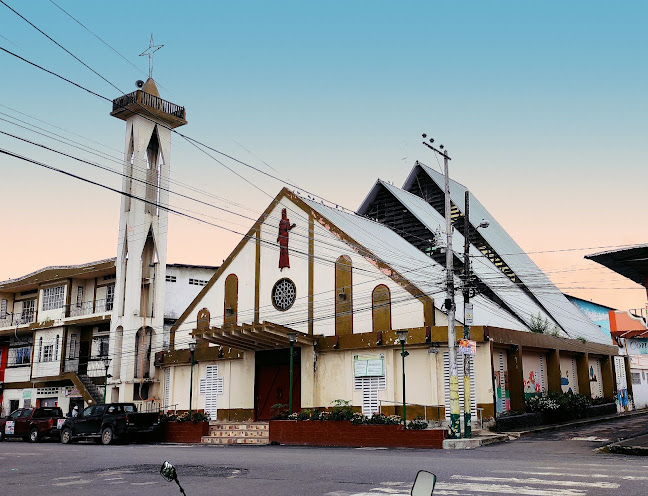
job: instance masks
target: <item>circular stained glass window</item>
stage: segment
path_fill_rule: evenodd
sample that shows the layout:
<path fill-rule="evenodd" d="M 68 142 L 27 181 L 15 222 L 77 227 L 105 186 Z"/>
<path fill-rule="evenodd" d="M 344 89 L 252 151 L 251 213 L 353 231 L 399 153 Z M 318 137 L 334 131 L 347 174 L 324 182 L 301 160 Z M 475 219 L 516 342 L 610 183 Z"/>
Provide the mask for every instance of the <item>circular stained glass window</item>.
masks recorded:
<path fill-rule="evenodd" d="M 290 279 L 284 278 L 276 282 L 272 291 L 272 300 L 273 304 L 278 310 L 285 311 L 291 308 L 295 301 L 296 297 L 296 286 Z"/>

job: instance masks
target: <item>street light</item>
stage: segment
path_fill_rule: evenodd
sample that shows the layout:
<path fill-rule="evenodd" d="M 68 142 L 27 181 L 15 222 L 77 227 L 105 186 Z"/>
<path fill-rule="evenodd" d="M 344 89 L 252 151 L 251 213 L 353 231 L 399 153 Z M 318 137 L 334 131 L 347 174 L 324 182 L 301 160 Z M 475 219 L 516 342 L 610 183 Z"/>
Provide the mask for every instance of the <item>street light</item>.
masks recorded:
<path fill-rule="evenodd" d="M 194 359 L 194 355 L 196 348 L 196 341 L 192 341 L 189 343 L 190 357 L 190 380 L 189 403 L 189 419 L 191 419 L 192 411 L 192 404 L 193 382 L 193 375 Z"/>
<path fill-rule="evenodd" d="M 289 397 L 289 413 L 293 413 L 293 377 L 294 345 L 297 339 L 297 332 L 292 331 L 287 333 L 289 339 L 290 345 L 290 374 Z"/>
<path fill-rule="evenodd" d="M 397 330 L 396 333 L 401 345 L 402 369 L 402 375 L 403 397 L 403 427 L 406 428 L 406 397 L 405 374 L 405 357 L 410 354 L 405 350 L 405 344 L 408 334 L 408 330 Z"/>
<path fill-rule="evenodd" d="M 105 369 L 105 380 L 104 397 L 103 402 L 106 403 L 107 384 L 108 376 L 108 371 L 111 360 L 111 359 L 106 356 L 102 359 Z"/>

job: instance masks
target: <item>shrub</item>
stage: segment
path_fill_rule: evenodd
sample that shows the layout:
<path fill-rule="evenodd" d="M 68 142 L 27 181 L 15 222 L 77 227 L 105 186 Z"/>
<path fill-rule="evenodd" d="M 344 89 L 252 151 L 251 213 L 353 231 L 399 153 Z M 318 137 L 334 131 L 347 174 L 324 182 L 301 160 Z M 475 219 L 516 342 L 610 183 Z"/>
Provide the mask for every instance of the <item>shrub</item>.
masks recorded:
<path fill-rule="evenodd" d="M 270 410 L 272 415 L 271 420 L 283 420 L 288 419 L 289 414 L 288 409 L 288 404 L 278 404 L 273 405 Z"/>
<path fill-rule="evenodd" d="M 397 415 L 386 416 L 385 414 L 381 413 L 374 413 L 371 418 L 368 418 L 367 423 L 376 425 L 396 425 L 401 423 L 402 421 L 401 417 Z"/>
<path fill-rule="evenodd" d="M 332 402 L 332 407 L 330 408 L 327 420 L 351 420 L 353 416 L 353 407 L 351 406 L 351 402 L 347 400 L 338 399 Z"/>
<path fill-rule="evenodd" d="M 364 414 L 355 412 L 357 413 L 353 413 L 353 415 L 350 421 L 354 425 L 362 425 L 367 423 L 367 418 Z"/>
<path fill-rule="evenodd" d="M 428 427 L 428 422 L 422 417 L 418 416 L 412 420 L 407 424 L 407 428 L 410 429 L 418 430 L 427 429 Z"/>
<path fill-rule="evenodd" d="M 190 421 L 195 423 L 210 420 L 210 416 L 208 412 L 192 412 L 190 416 L 188 412 L 184 412 L 180 414 L 172 413 L 174 414 L 162 414 L 160 417 L 160 422 L 188 422 Z"/>
<path fill-rule="evenodd" d="M 566 420 L 576 418 L 582 418 L 586 416 L 587 410 L 591 403 L 591 399 L 588 396 L 580 394 L 556 392 L 543 393 L 541 396 L 530 397 L 526 402 L 527 411 L 534 412 L 540 412 L 546 414 L 549 420 Z"/>

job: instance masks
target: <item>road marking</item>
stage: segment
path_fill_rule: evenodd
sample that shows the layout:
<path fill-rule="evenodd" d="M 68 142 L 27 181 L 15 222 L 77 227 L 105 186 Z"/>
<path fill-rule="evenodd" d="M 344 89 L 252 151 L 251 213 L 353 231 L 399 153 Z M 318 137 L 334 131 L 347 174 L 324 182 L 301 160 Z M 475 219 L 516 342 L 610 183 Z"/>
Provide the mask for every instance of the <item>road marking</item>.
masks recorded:
<path fill-rule="evenodd" d="M 607 438 L 603 438 L 595 436 L 586 436 L 584 437 L 573 437 L 569 439 L 572 441 L 582 441 L 601 442 L 608 442 L 611 440 Z"/>
<path fill-rule="evenodd" d="M 127 483 L 127 481 L 123 480 L 121 481 L 109 482 L 109 484 L 120 484 Z"/>
<path fill-rule="evenodd" d="M 485 477 L 458 475 L 454 475 L 450 478 L 454 479 L 467 480 L 483 482 L 504 482 L 522 484 L 531 484 L 550 485 L 570 487 L 593 487 L 607 489 L 617 489 L 621 486 L 615 483 L 607 482 L 591 482 L 560 480 L 549 480 L 534 478 L 529 478 L 525 479 L 504 477 Z"/>
<path fill-rule="evenodd" d="M 543 471 L 516 471 L 499 470 L 491 472 L 502 473 L 511 473 L 527 475 L 542 475 L 547 476 L 570 477 L 595 478 L 617 479 L 628 480 L 648 480 L 648 476 L 642 476 L 620 475 L 618 474 L 614 475 L 591 473 L 587 474 L 579 473 L 549 472 Z"/>
<path fill-rule="evenodd" d="M 124 479 L 121 477 L 115 477 L 113 478 L 109 478 L 103 479 L 106 481 L 120 480 Z"/>
<path fill-rule="evenodd" d="M 78 476 L 66 476 L 64 477 L 59 477 L 52 479 L 55 480 L 66 480 L 75 479 L 79 479 L 82 477 Z"/>
<path fill-rule="evenodd" d="M 71 480 L 73 481 L 55 483 L 52 485 L 57 486 L 67 486 L 74 485 L 89 484 L 92 482 L 89 480 L 79 479 L 81 480 Z"/>

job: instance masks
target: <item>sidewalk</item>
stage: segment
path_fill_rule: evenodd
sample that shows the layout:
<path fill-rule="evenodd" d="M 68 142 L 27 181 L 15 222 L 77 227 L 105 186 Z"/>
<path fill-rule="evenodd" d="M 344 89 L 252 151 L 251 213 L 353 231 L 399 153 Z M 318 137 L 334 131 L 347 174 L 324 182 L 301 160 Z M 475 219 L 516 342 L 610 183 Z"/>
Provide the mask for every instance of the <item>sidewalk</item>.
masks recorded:
<path fill-rule="evenodd" d="M 591 418 L 574 420 L 556 424 L 552 424 L 503 432 L 502 434 L 505 434 L 514 439 L 537 433 L 554 431 L 569 427 L 591 424 L 612 420 L 638 416 L 641 415 L 648 415 L 648 408 L 642 409 Z"/>
<path fill-rule="evenodd" d="M 621 454 L 640 456 L 648 456 L 648 434 L 645 434 L 614 443 L 608 446 L 610 453 Z"/>

